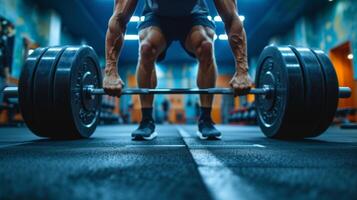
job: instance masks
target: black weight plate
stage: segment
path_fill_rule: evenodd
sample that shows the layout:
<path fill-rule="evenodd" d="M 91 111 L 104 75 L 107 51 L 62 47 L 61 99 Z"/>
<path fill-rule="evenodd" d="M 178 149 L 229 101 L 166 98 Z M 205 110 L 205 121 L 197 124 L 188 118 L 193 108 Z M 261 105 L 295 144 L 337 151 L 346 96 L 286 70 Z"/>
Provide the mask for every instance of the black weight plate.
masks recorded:
<path fill-rule="evenodd" d="M 34 116 L 36 124 L 41 124 L 41 127 L 35 134 L 39 136 L 53 138 L 59 137 L 58 125 L 55 120 L 53 105 L 53 83 L 54 77 L 56 70 L 56 66 L 59 59 L 66 47 L 50 47 L 43 55 L 41 59 L 38 64 L 36 72 L 34 77 L 33 94 L 33 102 Z"/>
<path fill-rule="evenodd" d="M 312 50 L 313 52 L 316 56 L 320 64 L 322 71 L 324 75 L 325 95 L 325 101 L 322 118 L 321 119 L 314 133 L 309 136 L 314 137 L 315 137 L 323 133 L 331 124 L 334 118 L 337 109 L 339 97 L 338 99 L 338 93 L 339 87 L 337 75 L 332 63 L 328 57 L 323 51 L 319 50 Z"/>
<path fill-rule="evenodd" d="M 301 68 L 303 73 L 305 89 L 305 100 L 304 98 L 305 106 L 305 113 L 304 118 L 306 121 L 302 124 L 305 129 L 301 132 L 301 138 L 310 137 L 315 134 L 316 128 L 320 122 L 323 117 L 323 112 L 325 101 L 325 95 L 324 76 L 320 66 L 320 64 L 316 57 L 310 49 L 306 48 L 298 48 L 291 46 L 290 47 L 296 55 L 300 63 Z"/>
<path fill-rule="evenodd" d="M 41 127 L 41 124 L 36 124 L 34 120 L 33 99 L 33 87 L 34 77 L 38 64 L 41 59 L 43 55 L 47 50 L 47 48 L 36 48 L 32 54 L 28 56 L 22 68 L 20 77 L 19 82 L 19 103 L 22 116 L 27 126 L 33 133 L 37 133 Z"/>
<path fill-rule="evenodd" d="M 88 46 L 81 46 L 77 47 L 68 47 L 62 55 L 57 66 L 54 84 L 54 105 L 56 105 L 55 112 L 58 119 L 58 123 L 62 125 L 62 138 L 86 138 L 91 136 L 96 128 L 99 119 L 101 100 L 101 96 L 98 95 L 87 97 L 83 93 L 83 86 L 87 84 L 96 87 L 101 87 L 102 78 L 97 56 L 94 50 Z"/>
<path fill-rule="evenodd" d="M 255 81 L 256 87 L 260 88 L 266 85 L 270 85 L 275 91 L 270 99 L 263 95 L 256 95 L 256 106 L 258 123 L 262 131 L 267 137 L 283 139 L 293 139 L 298 135 L 301 129 L 301 124 L 304 95 L 304 87 L 302 77 L 302 73 L 296 56 L 289 47 L 268 46 L 264 49 L 259 58 L 256 73 L 256 77 Z"/>

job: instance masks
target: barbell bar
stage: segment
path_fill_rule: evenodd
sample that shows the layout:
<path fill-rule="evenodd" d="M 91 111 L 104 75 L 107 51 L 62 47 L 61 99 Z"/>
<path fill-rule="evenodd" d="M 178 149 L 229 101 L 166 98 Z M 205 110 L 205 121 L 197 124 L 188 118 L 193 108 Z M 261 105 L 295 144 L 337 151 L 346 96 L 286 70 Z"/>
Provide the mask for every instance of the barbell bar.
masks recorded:
<path fill-rule="evenodd" d="M 233 90 L 230 88 L 208 88 L 204 89 L 194 88 L 159 88 L 155 89 L 141 88 L 132 88 L 130 89 L 123 89 L 122 94 L 125 95 L 139 95 L 160 94 L 223 94 L 230 95 L 234 94 Z M 250 94 L 263 95 L 268 95 L 273 92 L 274 89 L 267 85 L 262 88 L 253 88 L 246 92 Z M 90 86 L 84 88 L 84 89 L 88 94 L 95 95 L 104 95 L 106 94 L 104 89 L 100 88 L 94 88 Z"/>
<path fill-rule="evenodd" d="M 233 89 L 229 88 L 209 88 L 205 89 L 193 88 L 172 88 L 174 89 L 164 88 L 151 89 L 141 88 L 129 88 L 122 90 L 122 95 L 138 95 L 161 94 L 218 94 L 233 95 L 234 93 Z M 249 94 L 261 95 L 265 95 L 269 96 L 274 90 L 271 86 L 266 85 L 265 87 L 261 88 L 253 88 L 246 92 Z M 95 88 L 92 86 L 85 86 L 83 89 L 86 94 L 93 95 L 106 95 L 106 94 L 103 88 Z M 18 87 L 5 87 L 3 92 L 6 97 L 18 97 Z M 351 88 L 347 87 L 339 87 L 339 98 L 349 98 L 351 95 Z"/>

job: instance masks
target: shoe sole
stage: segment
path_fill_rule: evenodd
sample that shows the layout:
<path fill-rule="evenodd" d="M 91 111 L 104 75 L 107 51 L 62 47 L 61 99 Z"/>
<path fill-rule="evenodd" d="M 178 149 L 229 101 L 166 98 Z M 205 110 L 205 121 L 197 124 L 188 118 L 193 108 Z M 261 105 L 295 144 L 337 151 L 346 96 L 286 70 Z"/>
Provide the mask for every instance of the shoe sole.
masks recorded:
<path fill-rule="evenodd" d="M 141 135 L 132 136 L 132 140 L 136 140 L 141 141 L 143 140 L 148 141 L 152 140 L 157 136 L 157 132 L 153 132 L 149 137 L 139 136 Z"/>
<path fill-rule="evenodd" d="M 196 133 L 199 138 L 203 140 L 221 140 L 222 136 L 223 135 L 216 136 L 218 135 L 203 136 L 201 132 L 199 131 L 196 132 Z"/>

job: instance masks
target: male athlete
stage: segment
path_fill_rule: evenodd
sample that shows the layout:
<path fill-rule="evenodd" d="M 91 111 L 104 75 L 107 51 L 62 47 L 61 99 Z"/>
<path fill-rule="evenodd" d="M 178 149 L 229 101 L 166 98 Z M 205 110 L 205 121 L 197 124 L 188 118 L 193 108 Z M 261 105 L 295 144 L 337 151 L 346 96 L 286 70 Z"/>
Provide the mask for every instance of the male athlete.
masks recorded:
<path fill-rule="evenodd" d="M 140 88 L 155 88 L 157 84 L 157 79 L 155 69 L 155 62 L 163 60 L 167 49 L 173 41 L 179 41 L 186 52 L 192 57 L 197 58 L 199 65 L 197 82 L 198 88 L 214 88 L 217 75 L 217 67 L 215 61 L 213 40 L 215 32 L 215 26 L 212 21 L 208 20 L 209 12 L 205 0 L 145 0 L 145 4 L 143 12 L 145 19 L 139 26 L 139 39 L 140 43 L 137 73 L 137 83 Z M 107 94 L 120 97 L 124 84 L 118 73 L 117 64 L 119 55 L 123 44 L 126 27 L 137 5 L 138 0 L 115 0 L 114 11 L 112 16 L 109 21 L 106 39 L 106 65 L 103 86 Z M 248 75 L 247 48 L 246 36 L 244 28 L 237 11 L 237 5 L 236 0 L 213 0 L 219 14 L 224 22 L 230 45 L 235 58 L 235 63 L 236 71 L 230 83 L 231 86 L 237 95 L 251 88 L 252 83 Z M 221 137 L 221 133 L 215 128 L 211 118 L 211 110 L 213 99 L 213 95 L 200 95 L 200 115 L 198 125 L 198 134 L 201 139 L 212 139 Z M 132 134 L 132 139 L 144 139 L 148 140 L 153 139 L 156 135 L 154 121 L 152 115 L 153 95 L 141 95 L 140 99 L 142 110 L 142 120 L 138 128 Z"/>

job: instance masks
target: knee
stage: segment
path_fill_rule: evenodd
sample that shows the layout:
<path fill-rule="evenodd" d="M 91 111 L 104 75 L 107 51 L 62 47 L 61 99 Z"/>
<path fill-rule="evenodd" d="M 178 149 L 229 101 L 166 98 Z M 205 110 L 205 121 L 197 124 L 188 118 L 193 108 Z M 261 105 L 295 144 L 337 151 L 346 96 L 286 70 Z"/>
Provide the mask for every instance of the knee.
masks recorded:
<path fill-rule="evenodd" d="M 213 43 L 211 41 L 205 40 L 201 42 L 196 51 L 197 56 L 200 62 L 208 63 L 213 61 Z"/>
<path fill-rule="evenodd" d="M 155 58 L 156 52 L 157 54 L 157 50 L 156 48 L 152 43 L 148 42 L 142 42 L 140 46 L 140 58 L 145 61 L 154 60 Z"/>

